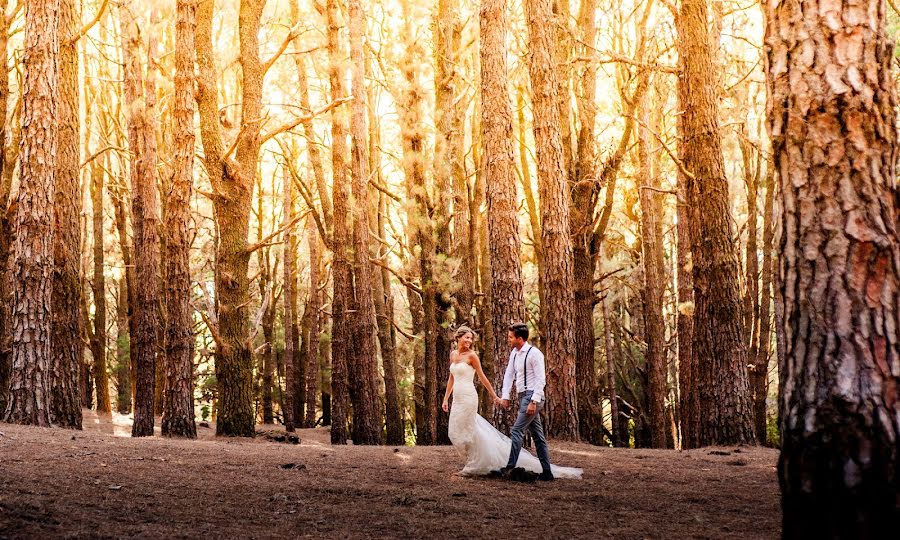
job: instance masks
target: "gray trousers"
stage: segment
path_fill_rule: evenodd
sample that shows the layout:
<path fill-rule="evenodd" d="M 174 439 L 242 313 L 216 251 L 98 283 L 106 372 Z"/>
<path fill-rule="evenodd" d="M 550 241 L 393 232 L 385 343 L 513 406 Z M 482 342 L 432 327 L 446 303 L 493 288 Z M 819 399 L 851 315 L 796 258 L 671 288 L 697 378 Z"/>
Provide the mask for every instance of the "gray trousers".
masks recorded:
<path fill-rule="evenodd" d="M 511 449 L 507 467 L 515 467 L 523 444 L 525 430 L 530 429 L 538 457 L 544 472 L 551 472 L 551 467 L 548 448 L 544 433 L 540 413 L 544 403 L 538 403 L 535 414 L 527 415 L 527 409 L 531 401 L 533 391 L 529 391 L 519 394 L 519 412 L 511 433 Z"/>

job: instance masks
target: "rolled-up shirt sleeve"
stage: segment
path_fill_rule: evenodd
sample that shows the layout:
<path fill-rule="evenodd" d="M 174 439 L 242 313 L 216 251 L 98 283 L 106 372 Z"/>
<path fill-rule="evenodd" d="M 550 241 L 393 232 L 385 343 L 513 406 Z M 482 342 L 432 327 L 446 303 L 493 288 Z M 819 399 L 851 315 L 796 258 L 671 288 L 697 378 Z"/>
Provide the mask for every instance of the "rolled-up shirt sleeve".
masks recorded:
<path fill-rule="evenodd" d="M 510 399 L 510 394 L 515 376 L 515 364 L 514 357 L 515 349 L 510 355 L 504 377 L 501 395 L 501 399 Z"/>
<path fill-rule="evenodd" d="M 533 376 L 533 383 L 529 384 L 529 389 L 533 390 L 532 401 L 539 403 L 544 400 L 544 390 L 546 382 L 545 365 L 545 359 L 543 353 L 535 348 L 527 361 L 531 364 Z"/>

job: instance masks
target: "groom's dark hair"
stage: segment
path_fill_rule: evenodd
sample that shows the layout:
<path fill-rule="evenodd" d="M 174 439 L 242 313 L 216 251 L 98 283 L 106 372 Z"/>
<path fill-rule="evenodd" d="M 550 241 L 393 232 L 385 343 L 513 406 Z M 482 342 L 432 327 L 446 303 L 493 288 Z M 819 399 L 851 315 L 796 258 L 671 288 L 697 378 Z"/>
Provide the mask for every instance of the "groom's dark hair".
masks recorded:
<path fill-rule="evenodd" d="M 529 329 L 525 323 L 518 322 L 512 324 L 508 327 L 508 331 L 511 331 L 515 337 L 521 338 L 527 341 L 529 337 Z"/>

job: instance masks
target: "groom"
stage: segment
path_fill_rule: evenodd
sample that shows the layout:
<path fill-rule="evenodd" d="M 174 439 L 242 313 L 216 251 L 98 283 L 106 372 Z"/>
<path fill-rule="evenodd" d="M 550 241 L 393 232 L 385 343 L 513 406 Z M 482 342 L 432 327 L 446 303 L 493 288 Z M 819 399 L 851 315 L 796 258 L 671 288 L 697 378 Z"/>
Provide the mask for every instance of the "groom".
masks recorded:
<path fill-rule="evenodd" d="M 519 403 L 519 412 L 511 434 L 512 442 L 508 464 L 500 471 L 507 476 L 516 466 L 522 446 L 526 428 L 530 429 L 543 472 L 538 476 L 539 480 L 548 481 L 553 480 L 547 443 L 544 434 L 540 414 L 544 399 L 545 374 L 544 355 L 536 348 L 527 342 L 529 335 L 528 327 L 523 323 L 516 323 L 508 327 L 508 341 L 512 348 L 507 368 L 504 377 L 502 392 L 497 404 L 506 409 L 511 405 L 509 401 L 513 380 L 515 380 Z"/>

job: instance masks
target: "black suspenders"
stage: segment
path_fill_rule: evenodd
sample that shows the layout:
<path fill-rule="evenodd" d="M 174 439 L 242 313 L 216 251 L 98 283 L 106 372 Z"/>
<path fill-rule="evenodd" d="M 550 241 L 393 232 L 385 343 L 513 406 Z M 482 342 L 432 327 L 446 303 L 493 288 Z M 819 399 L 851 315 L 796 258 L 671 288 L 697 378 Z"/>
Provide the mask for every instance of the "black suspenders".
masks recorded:
<path fill-rule="evenodd" d="M 523 364 L 523 373 L 524 385 L 523 392 L 527 391 L 527 360 L 528 356 L 533 348 L 531 345 L 529 349 L 526 353 L 526 355 Z"/>

